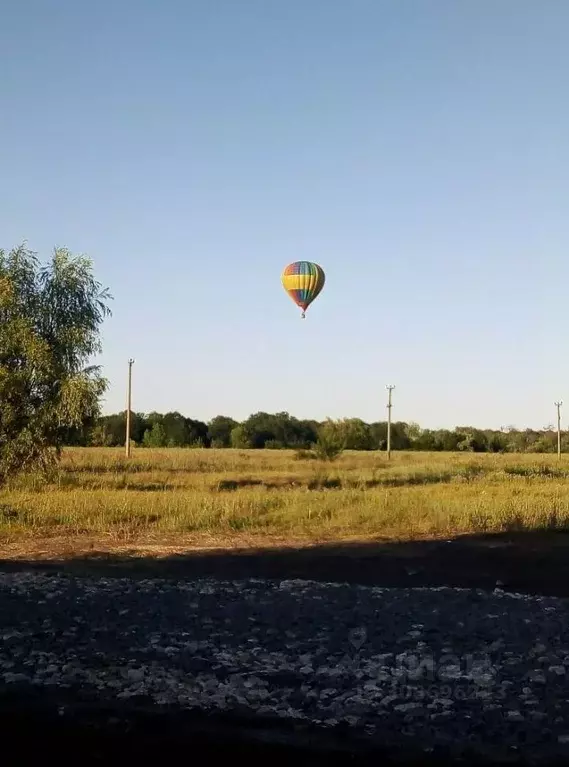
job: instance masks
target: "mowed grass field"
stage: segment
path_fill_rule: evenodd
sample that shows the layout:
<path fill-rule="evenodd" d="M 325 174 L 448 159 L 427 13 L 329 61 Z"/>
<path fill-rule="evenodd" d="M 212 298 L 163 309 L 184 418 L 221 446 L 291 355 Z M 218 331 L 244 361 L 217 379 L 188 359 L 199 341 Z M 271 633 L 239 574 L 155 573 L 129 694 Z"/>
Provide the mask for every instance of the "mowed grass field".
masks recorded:
<path fill-rule="evenodd" d="M 347 452 L 331 465 L 288 451 L 169 449 L 135 449 L 129 461 L 118 448 L 67 449 L 59 469 L 47 483 L 36 477 L 22 477 L 0 492 L 0 542 L 7 544 L 31 540 L 88 538 L 109 543 L 160 542 L 226 543 L 243 541 L 274 542 L 369 540 L 405 540 L 475 533 L 532 530 L 569 530 L 569 457 L 534 455 L 485 455 L 438 453 L 394 453 L 389 463 L 383 453 Z"/>

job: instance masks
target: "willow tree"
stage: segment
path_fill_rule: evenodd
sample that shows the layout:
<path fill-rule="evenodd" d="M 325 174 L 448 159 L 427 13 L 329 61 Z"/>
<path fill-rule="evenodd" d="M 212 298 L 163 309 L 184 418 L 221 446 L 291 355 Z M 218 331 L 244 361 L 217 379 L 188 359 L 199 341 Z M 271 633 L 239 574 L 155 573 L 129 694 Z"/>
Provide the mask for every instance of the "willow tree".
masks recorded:
<path fill-rule="evenodd" d="M 55 464 L 59 458 L 66 433 L 71 429 L 79 427 L 98 414 L 100 399 L 108 385 L 98 366 L 91 364 L 93 356 L 101 351 L 100 334 L 101 324 L 110 312 L 108 305 L 111 295 L 94 279 L 91 259 L 72 255 L 67 249 L 55 249 L 52 258 L 43 265 L 34 253 L 22 246 L 7 252 L 0 250 L 0 482 L 21 471 L 44 470 Z"/>

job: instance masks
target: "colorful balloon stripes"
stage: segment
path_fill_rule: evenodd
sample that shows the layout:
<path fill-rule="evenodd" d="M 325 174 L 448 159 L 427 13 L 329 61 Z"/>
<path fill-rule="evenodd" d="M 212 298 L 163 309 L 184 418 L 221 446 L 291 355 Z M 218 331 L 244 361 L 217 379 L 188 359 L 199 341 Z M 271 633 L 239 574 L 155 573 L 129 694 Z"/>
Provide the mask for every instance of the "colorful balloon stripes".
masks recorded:
<path fill-rule="evenodd" d="M 303 310 L 301 316 L 305 318 L 305 312 L 308 307 L 320 293 L 325 284 L 325 275 L 323 269 L 317 264 L 306 261 L 298 261 L 290 264 L 285 268 L 281 276 L 281 280 L 284 288 L 293 301 Z"/>

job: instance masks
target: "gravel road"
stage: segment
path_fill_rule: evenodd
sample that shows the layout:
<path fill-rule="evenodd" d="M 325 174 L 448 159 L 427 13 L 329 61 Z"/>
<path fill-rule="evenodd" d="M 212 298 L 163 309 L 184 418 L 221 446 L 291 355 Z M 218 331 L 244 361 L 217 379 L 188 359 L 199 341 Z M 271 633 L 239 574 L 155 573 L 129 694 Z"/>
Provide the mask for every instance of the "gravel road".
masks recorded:
<path fill-rule="evenodd" d="M 534 759 L 569 756 L 569 600 L 464 589 L 438 588 L 381 588 L 305 581 L 133 580 L 126 578 L 85 578 L 24 572 L 0 574 L 0 692 L 35 687 L 93 699 L 228 712 L 314 723 L 329 731 L 345 731 L 394 749 L 411 745 L 428 753 L 440 747 L 460 751 L 468 747 L 490 759 L 518 755 Z"/>

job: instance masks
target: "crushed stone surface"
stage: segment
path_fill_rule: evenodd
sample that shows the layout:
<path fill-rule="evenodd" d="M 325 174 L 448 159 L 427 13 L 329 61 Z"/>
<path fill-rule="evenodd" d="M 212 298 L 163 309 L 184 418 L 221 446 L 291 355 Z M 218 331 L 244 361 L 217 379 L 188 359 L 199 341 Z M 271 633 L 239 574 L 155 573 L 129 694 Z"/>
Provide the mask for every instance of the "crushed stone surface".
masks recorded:
<path fill-rule="evenodd" d="M 569 599 L 450 588 L 383 588 L 289 580 L 178 580 L 76 577 L 25 572 L 0 574 L 0 690 L 30 687 L 75 691 L 117 701 L 149 700 L 153 705 L 252 714 L 314 723 L 323 728 L 347 727 L 383 744 L 419 744 L 427 752 L 437 746 L 465 745 L 485 753 L 556 754 L 569 756 Z"/>

